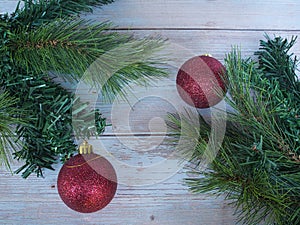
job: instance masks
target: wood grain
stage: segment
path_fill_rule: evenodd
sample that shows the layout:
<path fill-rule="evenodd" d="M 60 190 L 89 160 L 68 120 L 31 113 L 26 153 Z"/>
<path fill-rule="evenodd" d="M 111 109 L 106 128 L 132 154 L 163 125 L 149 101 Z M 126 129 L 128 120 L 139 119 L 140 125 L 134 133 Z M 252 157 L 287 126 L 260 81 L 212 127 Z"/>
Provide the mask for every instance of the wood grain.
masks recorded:
<path fill-rule="evenodd" d="M 130 103 L 120 101 L 108 104 L 101 101 L 101 92 L 90 93 L 83 87 L 60 81 L 67 88 L 78 93 L 83 100 L 91 101 L 91 106 L 99 108 L 112 124 L 101 138 L 91 140 L 97 152 L 107 157 L 117 170 L 120 183 L 115 198 L 106 208 L 94 214 L 81 214 L 68 209 L 59 198 L 56 187 L 57 174 L 61 165 L 55 165 L 55 171 L 46 171 L 44 180 L 33 176 L 26 180 L 17 175 L 12 176 L 2 168 L 0 172 L 0 224 L 133 224 L 212 225 L 219 224 L 230 225 L 236 222 L 233 210 L 222 197 L 216 198 L 206 195 L 196 195 L 189 192 L 182 180 L 188 176 L 186 162 L 175 166 L 174 162 L 178 162 L 178 157 L 174 154 L 176 142 L 170 141 L 164 121 L 167 113 L 182 110 L 178 107 L 182 102 L 176 93 L 175 80 L 177 70 L 184 61 L 193 56 L 208 52 L 221 61 L 234 44 L 241 47 L 243 56 L 251 56 L 258 48 L 259 40 L 263 38 L 264 33 L 280 35 L 289 38 L 293 35 L 300 35 L 300 3 L 296 0 L 237 1 L 205 0 L 116 0 L 114 3 L 100 8 L 94 8 L 94 13 L 82 15 L 82 17 L 98 22 L 109 20 L 116 24 L 118 32 L 127 32 L 134 33 L 136 37 L 161 36 L 168 39 L 169 44 L 161 53 L 168 55 L 169 60 L 168 65 L 169 77 L 163 80 L 156 81 L 149 87 L 135 87 L 132 94 L 127 95 Z M 14 11 L 17 0 L 0 0 L 0 13 Z M 292 50 L 300 56 L 300 47 L 298 42 Z M 154 167 L 159 163 L 166 163 L 164 167 L 158 169 Z M 18 168 L 21 164 L 16 162 L 12 169 Z"/>
<path fill-rule="evenodd" d="M 149 126 L 152 126 L 152 132 L 165 132 L 164 122 L 167 112 L 179 112 L 178 105 L 183 105 L 189 108 L 178 95 L 175 81 L 178 70 L 183 63 L 188 59 L 194 56 L 208 53 L 223 62 L 225 55 L 230 52 L 233 46 L 237 46 L 241 49 L 243 57 L 250 57 L 254 58 L 254 52 L 259 50 L 259 40 L 264 39 L 265 34 L 270 36 L 277 35 L 290 39 L 293 36 L 300 36 L 300 31 L 296 32 L 288 31 L 274 32 L 252 31 L 231 31 L 209 30 L 191 31 L 173 30 L 147 31 L 133 31 L 137 37 L 154 36 L 161 36 L 168 39 L 168 43 L 162 52 L 172 59 L 167 64 L 169 77 L 162 80 L 157 80 L 147 87 L 134 86 L 134 90 L 126 96 L 130 103 L 123 101 L 115 101 L 113 109 L 111 104 L 104 104 L 98 96 L 102 93 L 92 93 L 87 91 L 87 88 L 81 88 L 81 86 L 74 86 L 73 91 L 77 90 L 78 95 L 82 100 L 90 101 L 92 105 L 100 109 L 103 114 L 107 118 L 109 123 L 114 122 L 112 127 L 107 129 L 106 134 L 111 134 L 128 133 L 137 135 L 141 133 L 149 132 Z M 296 55 L 300 56 L 300 41 L 291 49 Z"/>
<path fill-rule="evenodd" d="M 135 29 L 179 29 L 190 30 L 199 29 L 244 30 L 299 30 L 299 20 L 297 20 L 300 10 L 300 5 L 298 1 L 291 0 L 285 1 L 275 0 L 256 1 L 246 0 L 240 1 L 230 0 L 226 1 L 218 0 L 163 0 L 165 1 L 157 0 L 148 1 L 138 0 L 117 0 L 114 4 L 105 6 L 101 9 L 96 9 L 94 14 L 87 17 L 96 20 L 102 19 L 105 20 L 109 19 L 121 28 L 126 29 L 130 28 Z"/>
<path fill-rule="evenodd" d="M 183 179 L 187 177 L 185 168 L 181 168 L 171 176 L 167 175 L 163 181 L 155 179 L 155 173 L 144 176 L 145 181 L 153 179 L 160 182 L 155 182 L 151 184 L 139 186 L 120 183 L 115 197 L 111 203 L 101 211 L 91 214 L 83 214 L 77 213 L 67 208 L 59 198 L 56 186 L 57 172 L 61 165 L 55 165 L 56 171 L 46 171 L 45 175 L 46 179 L 37 178 L 33 176 L 26 180 L 20 178 L 18 175 L 12 176 L 7 172 L 1 171 L 0 182 L 1 197 L 0 202 L 0 220 L 2 224 L 116 224 L 180 224 L 184 223 L 189 224 L 226 224 L 230 225 L 235 220 L 232 215 L 233 209 L 227 206 L 222 198 L 213 198 L 207 195 L 194 195 L 189 192 L 186 186 L 182 185 Z M 121 159 L 129 165 L 134 166 L 137 170 L 143 168 L 143 165 L 147 164 L 151 165 L 151 160 L 156 161 L 159 159 L 166 158 L 170 152 L 166 152 L 165 145 L 158 149 L 153 151 L 132 153 L 134 150 L 126 148 L 117 138 L 106 138 L 100 142 L 109 149 L 115 158 Z M 117 170 L 118 177 L 125 182 L 137 177 L 130 174 L 125 174 L 126 171 Z M 94 144 L 96 154 L 100 152 Z M 18 163 L 14 167 L 15 169 L 22 164 Z M 128 176 L 125 178 L 120 178 L 120 176 Z"/>
<path fill-rule="evenodd" d="M 1 0 L 0 3 L 0 14 L 6 13 L 10 13 L 14 11 L 17 5 L 18 1 L 14 0 Z"/>

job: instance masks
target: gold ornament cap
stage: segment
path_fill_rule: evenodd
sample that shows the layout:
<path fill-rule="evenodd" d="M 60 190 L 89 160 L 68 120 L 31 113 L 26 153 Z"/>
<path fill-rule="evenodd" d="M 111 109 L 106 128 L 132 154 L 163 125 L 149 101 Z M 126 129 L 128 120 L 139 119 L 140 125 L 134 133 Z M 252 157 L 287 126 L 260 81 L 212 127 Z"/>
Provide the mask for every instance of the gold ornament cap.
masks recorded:
<path fill-rule="evenodd" d="M 79 154 L 89 154 L 93 153 L 93 149 L 92 145 L 90 145 L 85 139 L 83 142 L 79 147 Z"/>

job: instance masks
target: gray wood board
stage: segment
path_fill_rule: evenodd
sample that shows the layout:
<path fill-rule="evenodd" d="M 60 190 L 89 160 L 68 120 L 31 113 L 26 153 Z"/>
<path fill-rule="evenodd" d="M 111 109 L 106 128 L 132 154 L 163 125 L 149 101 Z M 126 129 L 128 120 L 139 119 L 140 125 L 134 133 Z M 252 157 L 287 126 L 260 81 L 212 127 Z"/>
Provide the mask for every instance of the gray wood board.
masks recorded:
<path fill-rule="evenodd" d="M 91 140 L 97 152 L 105 155 L 116 167 L 120 183 L 115 197 L 111 203 L 101 211 L 91 214 L 81 214 L 68 209 L 59 198 L 56 186 L 57 175 L 61 165 L 55 165 L 55 171 L 46 171 L 44 179 L 32 176 L 26 180 L 17 175 L 12 176 L 2 168 L 0 172 L 0 218 L 1 224 L 174 224 L 198 224 L 203 225 L 226 224 L 230 225 L 235 223 L 236 219 L 232 214 L 233 210 L 222 197 L 217 198 L 207 195 L 191 194 L 183 183 L 183 179 L 191 175 L 186 173 L 186 162 L 175 168 L 173 163 L 175 159 L 172 154 L 176 150 L 167 137 L 164 121 L 167 112 L 174 112 L 178 111 L 177 105 L 180 99 L 177 95 L 175 81 L 177 70 L 184 61 L 193 56 L 208 53 L 222 61 L 233 45 L 240 46 L 244 57 L 252 56 L 258 48 L 259 40 L 263 38 L 264 33 L 280 35 L 289 38 L 293 35 L 300 35 L 300 4 L 298 0 L 278 1 L 244 1 L 164 0 L 155 0 L 151 1 L 141 0 L 118 0 L 111 4 L 100 8 L 94 8 L 94 13 L 82 16 L 97 22 L 109 20 L 115 24 L 118 31 L 134 33 L 136 37 L 159 36 L 168 39 L 169 45 L 161 52 L 171 58 L 167 65 L 169 69 L 169 77 L 163 80 L 156 81 L 151 87 L 136 87 L 132 94 L 128 96 L 131 105 L 122 101 L 111 104 L 103 103 L 97 92 L 91 94 L 83 87 L 61 81 L 65 87 L 77 92 L 83 99 L 91 101 L 91 105 L 101 109 L 103 113 L 113 125 L 100 140 Z M 13 11 L 17 3 L 17 0 L 0 0 L 0 13 Z M 167 162 L 165 168 L 158 170 L 154 168 L 148 173 L 141 173 L 148 167 L 154 166 L 160 162 Z M 300 54 L 299 42 L 293 49 L 296 54 Z M 16 162 L 12 169 L 18 168 L 21 164 Z M 141 183 L 145 185 L 135 186 Z"/>

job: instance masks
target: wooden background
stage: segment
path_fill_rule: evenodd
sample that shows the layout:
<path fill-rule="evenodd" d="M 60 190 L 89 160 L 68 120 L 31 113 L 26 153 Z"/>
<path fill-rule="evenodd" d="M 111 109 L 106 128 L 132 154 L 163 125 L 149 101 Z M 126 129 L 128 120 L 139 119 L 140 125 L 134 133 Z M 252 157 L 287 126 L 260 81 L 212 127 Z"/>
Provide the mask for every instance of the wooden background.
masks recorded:
<path fill-rule="evenodd" d="M 188 189 L 183 182 L 183 178 L 187 177 L 186 168 L 182 168 L 184 164 L 176 165 L 177 159 L 173 156 L 174 146 L 166 134 L 166 128 L 163 120 L 167 112 L 177 111 L 179 98 L 176 93 L 175 81 L 176 71 L 181 64 L 190 57 L 200 54 L 209 53 L 222 61 L 226 52 L 230 51 L 232 45 L 241 46 L 244 56 L 250 56 L 258 49 L 259 40 L 263 38 L 264 33 L 280 35 L 284 37 L 289 37 L 300 34 L 300 2 L 296 0 L 281 1 L 277 0 L 252 1 L 248 0 L 239 1 L 231 0 L 226 1 L 216 0 L 117 0 L 112 4 L 99 8 L 95 8 L 93 14 L 84 15 L 84 17 L 97 21 L 111 20 L 121 32 L 131 32 L 140 37 L 151 35 L 159 35 L 169 39 L 170 44 L 164 51 L 172 56 L 169 78 L 155 83 L 151 88 L 135 87 L 134 96 L 129 96 L 131 106 L 123 102 L 117 102 L 112 105 L 101 103 L 98 98 L 98 93 L 90 93 L 82 87 L 68 86 L 78 92 L 81 97 L 93 100 L 113 125 L 100 140 L 92 139 L 97 152 L 106 155 L 116 168 L 120 183 L 115 197 L 111 203 L 101 211 L 91 214 L 80 214 L 69 209 L 63 204 L 58 195 L 56 185 L 57 175 L 61 165 L 55 165 L 56 171 L 45 171 L 45 179 L 32 176 L 26 180 L 17 175 L 12 176 L 2 168 L 0 171 L 0 224 L 7 224 L 170 224 L 175 225 L 184 223 L 194 225 L 235 224 L 235 218 L 232 214 L 233 210 L 222 198 L 216 198 L 206 195 L 196 195 L 189 193 Z M 12 12 L 18 1 L 12 0 L 0 0 L 0 12 Z M 300 55 L 299 43 L 292 49 L 296 54 Z M 16 162 L 13 168 L 17 168 L 21 165 Z"/>

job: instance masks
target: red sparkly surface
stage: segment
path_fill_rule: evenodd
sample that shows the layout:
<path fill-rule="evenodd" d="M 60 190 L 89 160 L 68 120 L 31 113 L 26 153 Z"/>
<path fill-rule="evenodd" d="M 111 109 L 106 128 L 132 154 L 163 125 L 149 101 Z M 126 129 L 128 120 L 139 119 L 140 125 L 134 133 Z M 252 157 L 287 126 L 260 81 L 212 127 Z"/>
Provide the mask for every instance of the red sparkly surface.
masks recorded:
<path fill-rule="evenodd" d="M 73 210 L 84 213 L 89 213 L 97 211 L 105 207 L 114 197 L 117 187 L 117 177 L 114 169 L 108 160 L 96 154 L 90 154 L 80 155 L 80 154 L 70 158 L 64 165 L 59 172 L 57 184 L 59 194 L 64 203 Z"/>
<path fill-rule="evenodd" d="M 207 108 L 212 106 L 218 103 L 222 100 L 222 96 L 220 96 L 220 93 L 225 93 L 226 91 L 225 83 L 224 82 L 225 68 L 219 61 L 212 57 L 206 56 L 196 56 L 186 61 L 181 67 L 178 72 L 176 80 L 177 88 L 179 94 L 184 101 L 190 105 L 199 108 Z"/>

